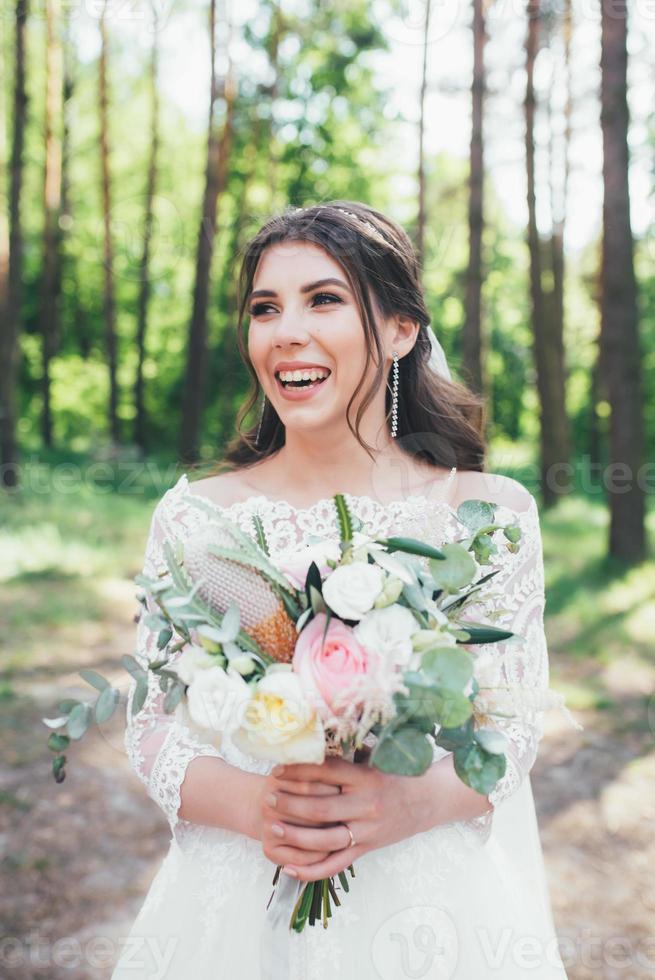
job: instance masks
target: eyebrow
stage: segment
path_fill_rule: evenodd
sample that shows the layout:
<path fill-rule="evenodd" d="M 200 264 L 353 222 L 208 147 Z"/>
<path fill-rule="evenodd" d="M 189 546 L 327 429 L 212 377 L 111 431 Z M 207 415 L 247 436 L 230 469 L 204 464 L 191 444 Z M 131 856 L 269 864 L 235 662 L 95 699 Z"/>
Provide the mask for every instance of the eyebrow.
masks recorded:
<path fill-rule="evenodd" d="M 307 293 L 319 287 L 327 285 L 336 285 L 344 288 L 350 292 L 348 285 L 338 278 L 325 278 L 314 282 L 306 284 L 300 287 L 300 293 Z M 249 302 L 256 297 L 264 297 L 262 296 L 275 297 L 279 294 L 273 290 L 265 289 L 262 289 L 251 292 L 248 300 Z"/>

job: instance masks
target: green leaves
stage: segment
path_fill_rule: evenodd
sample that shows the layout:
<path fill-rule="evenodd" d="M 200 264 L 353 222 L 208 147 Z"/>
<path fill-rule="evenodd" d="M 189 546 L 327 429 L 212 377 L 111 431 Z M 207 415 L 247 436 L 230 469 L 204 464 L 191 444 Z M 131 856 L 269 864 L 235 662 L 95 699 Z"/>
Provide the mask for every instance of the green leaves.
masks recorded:
<path fill-rule="evenodd" d="M 80 676 L 99 691 L 103 691 L 110 686 L 108 681 L 97 672 L 91 669 L 84 669 L 79 672 Z"/>
<path fill-rule="evenodd" d="M 511 631 L 487 625 L 474 626 L 466 622 L 458 623 L 462 632 L 467 634 L 467 637 L 462 637 L 463 642 L 470 644 L 480 644 L 498 642 L 503 640 L 512 638 L 515 634 Z"/>
<path fill-rule="evenodd" d="M 430 559 L 440 560 L 445 557 L 443 551 L 417 539 L 406 537 L 390 537 L 381 541 L 388 547 L 389 551 L 399 551 L 418 556 L 426 557 Z"/>
<path fill-rule="evenodd" d="M 440 561 L 430 560 L 429 565 L 436 586 L 447 593 L 455 593 L 471 583 L 474 577 L 477 567 L 475 560 L 467 549 L 456 543 L 446 543 L 442 549 L 445 560 Z"/>
<path fill-rule="evenodd" d="M 469 499 L 460 504 L 457 510 L 457 517 L 469 530 L 475 533 L 486 525 L 493 523 L 495 508 L 491 503 L 478 499 Z"/>
<path fill-rule="evenodd" d="M 427 770 L 433 759 L 433 752 L 432 745 L 425 733 L 411 726 L 405 726 L 382 734 L 371 754 L 370 763 L 382 771 L 405 775 L 420 775 Z"/>
<path fill-rule="evenodd" d="M 98 724 L 102 724 L 108 721 L 112 717 L 120 699 L 120 693 L 117 689 L 107 686 L 100 694 L 95 704 L 95 719 Z"/>
<path fill-rule="evenodd" d="M 454 752 L 454 764 L 456 773 L 467 785 L 484 795 L 488 794 L 505 773 L 506 769 L 506 761 L 505 756 L 488 752 L 483 746 L 475 742 L 469 745 L 456 748 Z"/>
<path fill-rule="evenodd" d="M 473 658 L 468 652 L 460 648 L 444 647 L 427 650 L 422 657 L 422 667 L 430 676 L 436 685 L 455 692 L 462 692 L 465 688 L 473 673 Z"/>
<path fill-rule="evenodd" d="M 86 704 L 78 703 L 72 710 L 68 716 L 67 729 L 68 734 L 71 739 L 78 740 L 84 735 L 92 719 L 92 710 L 90 705 Z"/>
<path fill-rule="evenodd" d="M 353 535 L 353 522 L 344 495 L 338 493 L 333 496 L 337 513 L 337 517 L 340 529 L 340 538 L 342 542 L 348 542 L 352 541 Z"/>

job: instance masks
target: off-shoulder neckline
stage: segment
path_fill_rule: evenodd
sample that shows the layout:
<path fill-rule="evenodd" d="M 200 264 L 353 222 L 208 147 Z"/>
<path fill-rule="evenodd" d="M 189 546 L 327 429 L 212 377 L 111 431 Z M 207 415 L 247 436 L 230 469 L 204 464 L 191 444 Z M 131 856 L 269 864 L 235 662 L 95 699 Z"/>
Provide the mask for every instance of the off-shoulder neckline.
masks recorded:
<path fill-rule="evenodd" d="M 230 514 L 240 508 L 251 508 L 262 502 L 268 505 L 283 506 L 296 515 L 310 515 L 334 501 L 332 496 L 320 498 L 308 506 L 298 507 L 283 499 L 269 497 L 264 494 L 251 494 L 228 505 L 221 505 L 205 495 L 191 491 L 187 473 L 183 473 L 169 492 L 178 491 L 184 496 L 194 498 L 219 513 Z M 358 495 L 343 491 L 342 495 L 348 503 L 360 502 L 382 512 L 392 512 L 397 508 L 409 505 L 425 505 L 432 508 L 446 510 L 457 518 L 457 511 L 462 502 L 456 506 L 444 500 L 435 499 L 425 494 L 410 494 L 401 499 L 383 503 L 368 495 Z M 520 518 L 526 518 L 536 513 L 536 500 L 531 493 L 528 507 L 519 511 L 502 504 L 495 504 L 496 508 Z M 445 482 L 449 483 L 456 469 L 454 466 Z"/>

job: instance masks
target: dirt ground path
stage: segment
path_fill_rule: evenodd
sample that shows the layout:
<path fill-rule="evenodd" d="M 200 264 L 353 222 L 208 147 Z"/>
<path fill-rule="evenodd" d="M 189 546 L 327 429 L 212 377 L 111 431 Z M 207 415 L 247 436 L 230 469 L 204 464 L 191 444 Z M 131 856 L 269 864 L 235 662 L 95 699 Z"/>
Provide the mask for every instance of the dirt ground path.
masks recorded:
<path fill-rule="evenodd" d="M 46 730 L 39 719 L 52 714 L 57 701 L 63 696 L 90 696 L 77 674 L 79 661 L 71 671 L 49 666 L 11 680 L 15 694 L 0 701 L 0 921 L 2 925 L 0 977 L 9 980 L 106 980 L 169 842 L 169 826 L 129 767 L 123 749 L 124 704 L 111 724 L 91 733 L 70 752 L 67 780 L 59 786 L 52 780 Z M 655 747 L 644 694 L 627 694 L 613 710 L 575 711 L 585 730 L 577 733 L 558 713 L 551 714 L 532 777 L 556 925 L 569 980 L 639 980 L 655 976 L 655 887 L 652 872 L 655 862 Z M 132 625 L 127 623 L 113 650 L 89 650 L 89 660 L 125 690 L 125 673 L 110 668 L 132 644 Z M 582 667 L 561 664 L 568 680 L 581 680 Z"/>

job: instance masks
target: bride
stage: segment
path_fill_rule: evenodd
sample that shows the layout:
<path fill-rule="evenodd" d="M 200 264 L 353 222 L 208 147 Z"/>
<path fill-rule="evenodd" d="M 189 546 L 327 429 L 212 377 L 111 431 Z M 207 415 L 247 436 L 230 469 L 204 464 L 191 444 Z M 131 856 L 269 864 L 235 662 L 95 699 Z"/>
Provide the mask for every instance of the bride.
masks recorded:
<path fill-rule="evenodd" d="M 487 797 L 466 786 L 454 772 L 452 753 L 435 746 L 433 764 L 421 777 L 398 776 L 333 756 L 322 764 L 276 765 L 244 754 L 225 735 L 219 747 L 204 743 L 174 714 L 166 714 L 155 682 L 142 709 L 132 716 L 133 683 L 128 702 L 126 744 L 131 764 L 171 824 L 171 842 L 123 948 L 112 979 L 225 980 L 400 980 L 411 977 L 465 980 L 566 977 L 555 934 L 529 775 L 543 730 L 541 713 L 501 724 L 509 745 L 506 774 Z M 484 472 L 481 399 L 451 378 L 442 350 L 430 328 L 413 246 L 402 227 L 361 202 L 337 201 L 288 211 L 269 220 L 247 246 L 240 275 L 239 347 L 255 383 L 219 472 L 191 482 L 185 473 L 154 508 L 143 573 L 153 575 L 162 569 L 164 543 L 187 536 L 216 512 L 227 514 L 252 536 L 254 514 L 260 516 L 272 558 L 297 555 L 315 535 L 339 539 L 332 494 L 343 493 L 352 511 L 376 534 L 405 534 L 438 542 L 463 536 L 456 509 L 463 500 L 480 497 L 497 505 L 497 520 L 513 517 L 522 529 L 521 549 L 511 554 L 500 541 L 491 561 L 497 566 L 495 622 L 521 635 L 522 641 L 489 646 L 488 683 L 548 687 L 548 656 L 543 627 L 544 587 L 541 539 L 535 498 L 516 480 Z M 335 875 L 352 864 L 356 872 L 325 930 L 320 923 L 297 933 L 288 930 L 289 903 L 306 882 Z M 157 658 L 156 635 L 140 617 L 136 655 L 144 664 Z M 245 433 L 240 427 L 262 388 L 264 397 L 259 422 Z M 283 865 L 275 900 L 268 906 L 276 865 Z"/>

